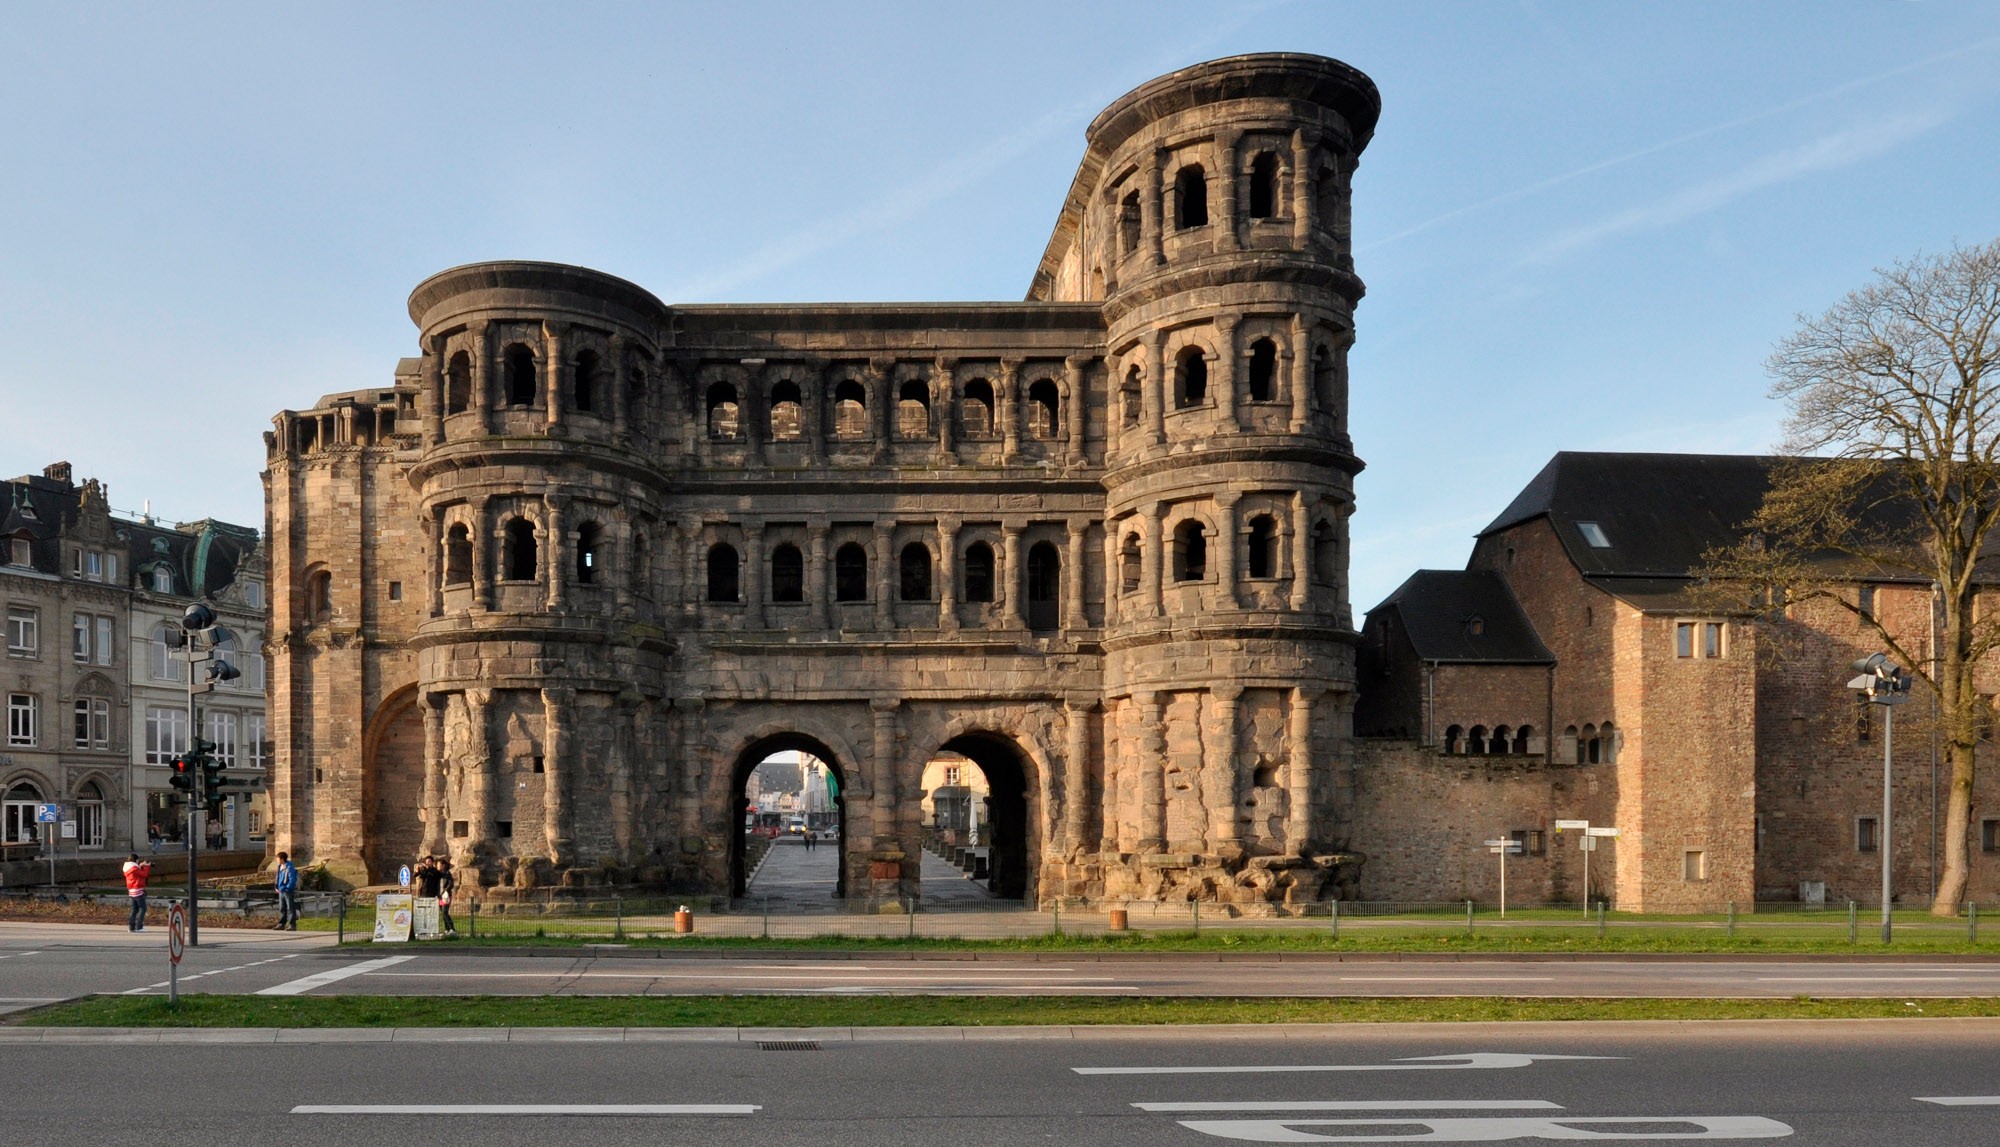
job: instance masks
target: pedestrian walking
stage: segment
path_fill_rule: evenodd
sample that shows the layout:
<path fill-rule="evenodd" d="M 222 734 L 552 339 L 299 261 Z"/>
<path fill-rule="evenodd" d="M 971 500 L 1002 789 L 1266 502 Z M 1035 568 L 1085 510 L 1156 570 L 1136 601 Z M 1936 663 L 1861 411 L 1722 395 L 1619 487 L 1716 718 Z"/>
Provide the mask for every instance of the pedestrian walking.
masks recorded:
<path fill-rule="evenodd" d="M 157 825 L 149 825 L 148 832 L 149 855 L 156 855 L 162 842 L 162 838 Z"/>
<path fill-rule="evenodd" d="M 279 903 L 279 919 L 275 927 L 280 930 L 297 930 L 297 891 L 299 880 L 297 869 L 287 852 L 279 851 L 274 883 Z"/>
<path fill-rule="evenodd" d="M 456 883 L 448 857 L 441 857 L 436 860 L 435 870 L 438 880 L 439 921 L 442 933 L 447 936 L 455 936 L 455 928 L 450 912 L 450 908 Z"/>
<path fill-rule="evenodd" d="M 127 930 L 135 932 L 144 930 L 147 898 L 147 888 L 152 866 L 150 861 L 141 861 L 134 851 L 122 867 L 130 901 L 130 911 Z"/>

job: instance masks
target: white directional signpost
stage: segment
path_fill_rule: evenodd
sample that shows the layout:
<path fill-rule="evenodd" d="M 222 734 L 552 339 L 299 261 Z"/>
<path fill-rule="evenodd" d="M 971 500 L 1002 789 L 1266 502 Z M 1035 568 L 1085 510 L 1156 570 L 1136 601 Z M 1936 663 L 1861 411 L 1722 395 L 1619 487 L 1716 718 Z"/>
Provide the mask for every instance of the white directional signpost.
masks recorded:
<path fill-rule="evenodd" d="M 1500 917 L 1505 920 L 1507 903 L 1506 884 L 1506 860 L 1508 855 L 1521 853 L 1524 849 L 1522 842 L 1509 838 L 1494 838 L 1484 842 L 1489 852 L 1499 854 L 1499 893 Z"/>
<path fill-rule="evenodd" d="M 1567 830 L 1580 831 L 1583 835 L 1580 841 L 1580 848 L 1584 855 L 1583 870 L 1583 911 L 1587 918 L 1590 912 L 1590 854 L 1596 850 L 1598 839 L 1619 837 L 1619 831 L 1616 827 L 1606 826 L 1592 827 L 1588 820 L 1558 819 L 1553 824 L 1557 834 Z"/>

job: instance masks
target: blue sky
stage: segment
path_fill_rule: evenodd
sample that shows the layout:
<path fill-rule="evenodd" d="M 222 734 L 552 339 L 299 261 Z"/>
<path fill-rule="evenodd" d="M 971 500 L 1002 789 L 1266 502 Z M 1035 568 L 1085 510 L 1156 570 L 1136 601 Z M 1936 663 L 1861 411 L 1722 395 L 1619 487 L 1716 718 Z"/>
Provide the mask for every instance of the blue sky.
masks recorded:
<path fill-rule="evenodd" d="M 261 435 L 273 413 L 331 392 L 388 384 L 396 358 L 416 352 L 403 302 L 414 283 L 444 266 L 497 257 L 579 262 L 637 281 L 668 302 L 1021 298 L 1099 108 L 1153 75 L 1215 56 L 1270 49 L 1331 54 L 1373 76 L 1385 113 L 1355 180 L 1356 266 L 1368 284 L 1352 366 L 1354 438 L 1369 467 L 1358 481 L 1353 598 L 1365 610 L 1416 568 L 1461 567 L 1473 535 L 1557 449 L 1754 452 L 1775 441 L 1783 411 L 1767 397 L 1762 361 L 1802 311 L 1821 311 L 1888 261 L 2000 234 L 2000 6 L 1964 3 L 1512 3 L 1154 2 L 1139 4 L 32 5 L 13 9 L 0 51 L 0 120 L 10 153 L 0 172 L 0 471 L 26 473 L 61 457 L 109 483 L 115 508 L 259 523 Z"/>

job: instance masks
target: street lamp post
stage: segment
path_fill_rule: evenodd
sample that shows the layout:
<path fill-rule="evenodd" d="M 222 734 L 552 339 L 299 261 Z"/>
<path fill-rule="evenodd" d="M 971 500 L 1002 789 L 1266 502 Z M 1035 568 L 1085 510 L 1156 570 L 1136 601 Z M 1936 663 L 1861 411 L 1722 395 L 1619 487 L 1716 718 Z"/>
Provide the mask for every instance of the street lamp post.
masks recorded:
<path fill-rule="evenodd" d="M 1891 847 L 1893 728 L 1893 707 L 1908 700 L 1910 677 L 1901 667 L 1891 664 L 1885 654 L 1876 653 L 1852 662 L 1852 669 L 1857 675 L 1846 686 L 1863 694 L 1870 703 L 1884 706 L 1883 769 L 1883 801 L 1877 845 L 1881 855 L 1881 939 L 1886 946 L 1892 941 L 1892 851 Z"/>

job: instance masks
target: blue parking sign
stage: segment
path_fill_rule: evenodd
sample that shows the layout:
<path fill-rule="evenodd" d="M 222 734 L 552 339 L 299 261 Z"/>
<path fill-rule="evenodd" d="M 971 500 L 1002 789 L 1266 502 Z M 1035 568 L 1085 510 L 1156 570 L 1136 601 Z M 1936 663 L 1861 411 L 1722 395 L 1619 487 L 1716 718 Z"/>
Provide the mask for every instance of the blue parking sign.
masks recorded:
<path fill-rule="evenodd" d="M 39 803 L 36 807 L 36 823 L 41 824 L 55 824 L 61 822 L 61 805 L 52 803 Z"/>

